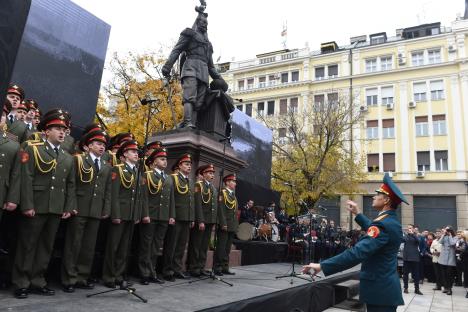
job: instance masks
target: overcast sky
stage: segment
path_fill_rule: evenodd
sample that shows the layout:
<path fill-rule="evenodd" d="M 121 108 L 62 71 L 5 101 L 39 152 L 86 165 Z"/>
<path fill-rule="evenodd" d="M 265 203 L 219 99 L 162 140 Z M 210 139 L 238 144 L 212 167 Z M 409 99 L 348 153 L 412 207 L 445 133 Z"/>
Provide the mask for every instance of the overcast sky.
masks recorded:
<path fill-rule="evenodd" d="M 332 0 L 321 1 L 315 0 L 207 0 L 209 17 L 209 36 L 214 48 L 214 60 L 221 56 L 221 61 L 241 60 L 254 58 L 256 54 L 282 49 L 281 33 L 283 24 L 287 20 L 288 30 L 287 48 L 304 48 L 307 42 L 312 50 L 318 50 L 321 42 L 336 41 L 338 45 L 349 44 L 349 37 L 386 31 L 389 37 L 395 35 L 396 28 L 403 28 L 425 23 L 440 22 L 446 27 L 455 20 L 457 13 L 463 14 L 465 1 L 461 0 Z M 199 4 L 199 0 L 71 0 L 106 22 L 112 26 L 108 54 L 115 52 L 124 53 L 128 51 L 141 52 L 157 49 L 161 46 L 169 46 L 176 41 L 181 31 L 186 27 L 191 27 L 196 16 L 194 7 Z"/>

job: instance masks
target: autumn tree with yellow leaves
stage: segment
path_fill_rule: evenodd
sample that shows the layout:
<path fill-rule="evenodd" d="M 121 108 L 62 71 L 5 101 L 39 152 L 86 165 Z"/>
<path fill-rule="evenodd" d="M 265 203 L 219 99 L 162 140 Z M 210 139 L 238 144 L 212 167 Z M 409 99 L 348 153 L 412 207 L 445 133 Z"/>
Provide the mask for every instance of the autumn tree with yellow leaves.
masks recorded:
<path fill-rule="evenodd" d="M 274 118 L 263 117 L 264 121 L 268 127 L 274 129 L 272 173 L 272 188 L 282 193 L 282 199 L 289 208 L 289 213 L 293 213 L 299 202 L 304 201 L 309 208 L 316 208 L 321 199 L 342 194 L 351 194 L 359 189 L 359 182 L 364 180 L 364 157 L 356 152 L 355 146 L 358 142 L 352 140 L 352 131 L 360 124 L 360 113 L 350 110 L 349 99 L 336 97 L 332 100 L 329 96 L 329 102 L 309 104 L 299 113 L 296 108 Z M 286 183 L 293 185 L 293 187 L 284 184 Z"/>
<path fill-rule="evenodd" d="M 169 83 L 161 77 L 161 68 L 166 59 L 156 53 L 136 54 L 130 53 L 124 56 L 114 54 L 107 69 L 110 73 L 111 78 L 104 87 L 97 106 L 96 113 L 105 124 L 110 135 L 114 135 L 120 132 L 132 132 L 141 145 L 144 141 L 147 117 L 149 109 L 151 116 L 148 129 L 149 136 L 153 136 L 160 132 L 172 129 L 181 121 L 183 114 L 180 80 L 172 79 Z M 140 103 L 145 99 L 151 99 L 156 101 L 146 106 Z M 172 100 L 170 104 L 169 100 L 169 94 Z"/>

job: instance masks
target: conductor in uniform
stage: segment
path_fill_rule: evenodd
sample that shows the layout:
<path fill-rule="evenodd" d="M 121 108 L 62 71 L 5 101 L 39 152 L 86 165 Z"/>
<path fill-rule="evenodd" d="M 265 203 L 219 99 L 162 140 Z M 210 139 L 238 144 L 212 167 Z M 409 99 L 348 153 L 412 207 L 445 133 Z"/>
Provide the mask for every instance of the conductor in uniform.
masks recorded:
<path fill-rule="evenodd" d="M 368 312 L 379 312 L 396 311 L 398 305 L 403 305 L 399 276 L 397 272 L 397 255 L 402 239 L 402 227 L 397 217 L 396 210 L 401 202 L 408 203 L 403 195 L 386 172 L 381 186 L 376 192 L 372 205 L 380 213 L 376 219 L 371 220 L 359 212 L 357 204 L 352 201 L 348 201 L 348 210 L 356 216 L 355 220 L 367 234 L 353 247 L 336 256 L 318 263 L 311 263 L 303 267 L 303 272 L 306 273 L 312 270 L 316 273 L 323 271 L 325 275 L 330 275 L 350 268 L 362 262 L 360 277 L 360 300 L 366 304 Z"/>

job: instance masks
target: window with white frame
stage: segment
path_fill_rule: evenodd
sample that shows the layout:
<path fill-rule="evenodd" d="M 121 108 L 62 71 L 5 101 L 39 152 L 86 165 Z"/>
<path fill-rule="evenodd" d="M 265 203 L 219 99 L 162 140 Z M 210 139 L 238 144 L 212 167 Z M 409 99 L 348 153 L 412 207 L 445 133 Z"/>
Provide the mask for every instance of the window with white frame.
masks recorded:
<path fill-rule="evenodd" d="M 247 89 L 253 89 L 254 87 L 254 78 L 248 78 L 247 81 Z"/>
<path fill-rule="evenodd" d="M 367 106 L 377 106 L 378 104 L 378 89 L 376 88 L 372 88 L 370 89 L 366 89 L 366 102 Z"/>
<path fill-rule="evenodd" d="M 251 118 L 252 116 L 252 104 L 246 104 L 245 107 L 245 111 L 246 115 L 250 116 Z"/>
<path fill-rule="evenodd" d="M 441 63 L 441 50 L 439 49 L 431 49 L 433 50 L 428 50 L 428 63 L 430 64 L 434 64 Z"/>
<path fill-rule="evenodd" d="M 328 77 L 333 78 L 338 76 L 338 65 L 329 65 L 328 68 Z"/>
<path fill-rule="evenodd" d="M 431 100 L 435 101 L 436 100 L 443 100 L 445 96 L 444 95 L 444 87 L 443 80 L 439 80 L 435 81 L 431 81 L 430 83 L 431 95 Z"/>
<path fill-rule="evenodd" d="M 423 136 L 427 136 L 429 135 L 428 126 L 428 117 L 426 116 L 418 116 L 416 117 L 415 118 L 415 122 L 416 136 L 419 137 Z"/>
<path fill-rule="evenodd" d="M 384 56 L 380 58 L 380 63 L 381 69 L 382 71 L 391 70 L 393 65 L 392 56 Z"/>
<path fill-rule="evenodd" d="M 395 136 L 395 130 L 394 123 L 394 119 L 385 119 L 383 120 L 382 121 L 382 137 L 385 139 L 394 138 Z"/>
<path fill-rule="evenodd" d="M 289 75 L 289 73 L 287 72 L 285 73 L 281 73 L 281 83 L 288 83 Z"/>
<path fill-rule="evenodd" d="M 296 82 L 299 81 L 299 71 L 292 71 L 291 74 L 291 80 L 292 82 Z"/>
<path fill-rule="evenodd" d="M 428 151 L 420 151 L 422 152 L 417 152 L 417 170 L 420 171 L 430 171 L 430 152 Z"/>
<path fill-rule="evenodd" d="M 259 88 L 263 88 L 266 87 L 266 76 L 261 76 L 257 79 L 259 79 Z"/>
<path fill-rule="evenodd" d="M 372 72 L 376 72 L 377 70 L 377 58 L 374 58 L 370 59 L 366 59 L 365 61 L 366 67 L 365 69 L 367 73 Z"/>
<path fill-rule="evenodd" d="M 378 139 L 379 136 L 378 131 L 378 121 L 376 120 L 368 120 L 367 123 L 366 134 L 366 138 L 369 139 Z"/>
<path fill-rule="evenodd" d="M 236 105 L 236 107 L 239 111 L 243 111 L 243 106 L 241 103 L 240 105 Z"/>
<path fill-rule="evenodd" d="M 263 102 L 258 102 L 257 105 L 257 114 L 259 117 L 263 117 L 265 114 L 265 103 Z"/>
<path fill-rule="evenodd" d="M 434 115 L 432 116 L 433 128 L 433 135 L 446 135 L 447 133 L 446 119 L 445 115 Z"/>
<path fill-rule="evenodd" d="M 325 67 L 321 66 L 323 67 L 316 67 L 315 70 L 315 79 L 318 80 L 324 79 L 325 75 Z"/>
<path fill-rule="evenodd" d="M 382 87 L 381 90 L 382 105 L 385 105 L 394 103 L 394 95 L 393 86 L 385 86 L 387 87 Z"/>
<path fill-rule="evenodd" d="M 239 80 L 238 83 L 238 90 L 240 91 L 244 90 L 245 82 L 244 80 Z"/>
<path fill-rule="evenodd" d="M 325 99 L 325 95 L 323 94 L 319 94 L 321 95 L 314 95 L 314 111 L 318 112 L 319 111 L 323 111 L 324 109 Z"/>
<path fill-rule="evenodd" d="M 289 111 L 293 113 L 297 113 L 298 111 L 298 98 L 296 97 L 292 98 L 290 98 L 290 102 Z"/>
<path fill-rule="evenodd" d="M 426 87 L 426 83 L 425 82 L 421 82 L 419 83 L 414 83 L 413 85 L 413 89 L 414 101 L 418 102 L 422 102 L 427 101 Z"/>
<path fill-rule="evenodd" d="M 424 65 L 424 51 L 417 51 L 412 53 L 412 65 L 415 66 L 419 66 Z"/>
<path fill-rule="evenodd" d="M 438 171 L 447 171 L 448 169 L 448 151 L 444 150 L 446 151 L 436 151 L 434 152 L 435 160 L 435 170 Z"/>
<path fill-rule="evenodd" d="M 277 80 L 277 76 L 275 75 L 269 75 L 268 78 L 268 85 L 271 86 L 275 85 Z"/>

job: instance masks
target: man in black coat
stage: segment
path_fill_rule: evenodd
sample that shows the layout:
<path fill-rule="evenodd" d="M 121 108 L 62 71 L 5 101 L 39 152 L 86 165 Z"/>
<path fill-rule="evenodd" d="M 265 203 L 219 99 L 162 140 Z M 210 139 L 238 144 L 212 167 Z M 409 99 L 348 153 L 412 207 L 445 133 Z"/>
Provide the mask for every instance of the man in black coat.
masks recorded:
<path fill-rule="evenodd" d="M 410 272 L 414 281 L 415 289 L 416 294 L 422 295 L 419 289 L 419 263 L 420 259 L 419 244 L 419 239 L 414 230 L 414 225 L 409 225 L 406 233 L 403 238 L 404 243 L 403 256 L 403 275 L 404 289 L 404 293 L 408 293 L 408 276 Z"/>

